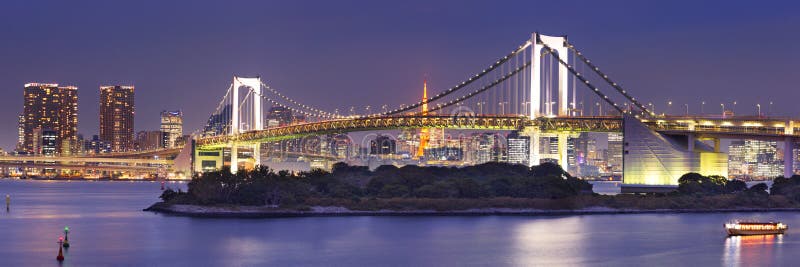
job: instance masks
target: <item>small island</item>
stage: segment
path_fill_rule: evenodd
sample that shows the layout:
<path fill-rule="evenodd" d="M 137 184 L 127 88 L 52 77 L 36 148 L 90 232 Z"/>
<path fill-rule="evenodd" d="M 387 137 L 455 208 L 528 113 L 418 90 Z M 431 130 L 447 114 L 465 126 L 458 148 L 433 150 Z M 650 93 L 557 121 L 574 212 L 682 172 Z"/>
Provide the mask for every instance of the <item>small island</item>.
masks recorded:
<path fill-rule="evenodd" d="M 762 182 L 749 188 L 743 181 L 717 176 L 705 176 L 695 173 L 687 173 L 680 178 L 677 190 L 670 193 L 604 195 L 592 193 L 592 184 L 571 176 L 556 164 L 546 163 L 533 167 L 503 163 L 489 163 L 459 168 L 452 167 L 382 166 L 371 172 L 368 168 L 337 163 L 330 172 L 319 170 L 294 174 L 284 171 L 276 172 L 264 166 L 232 174 L 228 169 L 204 173 L 195 177 L 188 183 L 188 191 L 166 189 L 161 196 L 162 202 L 156 203 L 144 210 L 184 216 L 255 218 L 311 216 L 414 215 L 540 215 L 698 212 L 791 211 L 800 211 L 800 176 L 796 175 L 789 178 L 777 177 L 770 188 Z"/>

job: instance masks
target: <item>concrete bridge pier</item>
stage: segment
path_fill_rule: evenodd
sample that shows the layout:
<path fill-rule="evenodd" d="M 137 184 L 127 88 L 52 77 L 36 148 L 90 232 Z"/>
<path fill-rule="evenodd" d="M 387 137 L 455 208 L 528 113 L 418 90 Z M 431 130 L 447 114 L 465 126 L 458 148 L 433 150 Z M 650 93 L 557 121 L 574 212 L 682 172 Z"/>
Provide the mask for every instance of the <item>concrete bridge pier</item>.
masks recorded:
<path fill-rule="evenodd" d="M 529 159 L 528 166 L 531 167 L 540 164 L 540 142 L 541 132 L 538 127 L 525 127 L 520 135 L 529 137 Z"/>
<path fill-rule="evenodd" d="M 230 157 L 230 170 L 232 174 L 236 174 L 238 171 L 238 147 L 235 143 L 231 146 Z"/>
<path fill-rule="evenodd" d="M 568 144 L 569 134 L 565 133 L 558 133 L 557 137 L 558 139 L 557 143 L 558 151 L 558 163 L 565 171 L 568 170 L 568 148 L 567 150 Z"/>

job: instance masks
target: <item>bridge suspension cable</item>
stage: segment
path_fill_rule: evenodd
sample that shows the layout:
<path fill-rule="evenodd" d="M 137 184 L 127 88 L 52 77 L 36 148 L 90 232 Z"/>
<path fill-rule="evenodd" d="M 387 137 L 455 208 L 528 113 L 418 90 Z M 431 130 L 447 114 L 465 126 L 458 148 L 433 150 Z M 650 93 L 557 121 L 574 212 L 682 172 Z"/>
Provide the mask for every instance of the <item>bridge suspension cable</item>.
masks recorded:
<path fill-rule="evenodd" d="M 482 77 L 496 69 L 497 67 L 502 65 L 516 55 L 530 46 L 530 41 L 528 41 L 510 53 L 494 63 L 485 69 L 459 84 L 434 96 L 427 99 L 427 101 L 420 101 L 414 104 L 403 106 L 388 112 L 379 113 L 368 115 L 369 116 L 377 115 L 382 116 L 393 115 L 417 108 L 426 102 L 426 103 L 430 104 L 430 102 L 435 101 L 460 90 L 476 81 Z"/>
<path fill-rule="evenodd" d="M 455 99 L 441 105 L 437 105 L 436 107 L 429 110 L 429 112 L 437 111 L 447 107 L 461 102 L 490 89 L 508 79 L 527 68 L 532 63 L 529 61 L 524 64 L 516 68 L 512 71 L 506 74 L 495 80 L 489 84 L 482 87 L 468 94 Z"/>
<path fill-rule="evenodd" d="M 655 115 L 650 111 L 642 104 L 635 99 L 635 98 L 628 94 L 626 90 L 625 90 L 615 82 L 608 77 L 605 73 L 601 72 L 597 66 L 595 65 L 578 50 L 573 44 L 567 43 L 567 47 L 575 52 L 575 55 L 583 62 L 593 71 L 597 74 L 603 79 L 617 91 L 630 101 L 642 111 L 648 115 Z"/>
<path fill-rule="evenodd" d="M 305 116 L 311 117 L 333 119 L 339 119 L 345 117 L 339 116 L 315 109 L 308 109 L 316 112 L 309 112 L 305 110 L 299 109 L 285 105 L 263 94 L 255 93 L 254 94 L 258 96 L 262 99 L 267 101 L 277 106 L 292 110 L 294 112 L 299 113 Z M 276 93 L 277 91 L 262 82 L 261 81 L 261 85 L 269 91 L 275 93 L 283 99 L 292 103 L 303 107 L 308 108 L 308 106 L 297 103 L 299 102 L 294 101 L 289 98 Z M 253 92 L 252 87 L 249 91 Z"/>
<path fill-rule="evenodd" d="M 344 118 L 344 116 L 340 116 L 333 113 L 327 112 L 317 108 L 307 105 L 298 102 L 282 94 L 278 91 L 266 84 L 262 80 L 261 84 L 264 88 L 281 98 L 293 104 L 301 107 L 316 113 L 319 113 L 319 115 L 315 115 L 315 117 L 336 118 Z"/>
<path fill-rule="evenodd" d="M 555 58 L 559 63 L 563 65 L 577 78 L 588 87 L 603 100 L 614 108 L 621 113 L 626 113 L 626 111 L 619 106 L 606 95 L 602 93 L 599 89 L 588 81 L 584 76 L 579 73 L 568 63 L 561 59 L 559 55 L 554 52 L 556 51 L 545 43 L 541 43 L 545 49 L 551 52 L 551 56 Z"/>

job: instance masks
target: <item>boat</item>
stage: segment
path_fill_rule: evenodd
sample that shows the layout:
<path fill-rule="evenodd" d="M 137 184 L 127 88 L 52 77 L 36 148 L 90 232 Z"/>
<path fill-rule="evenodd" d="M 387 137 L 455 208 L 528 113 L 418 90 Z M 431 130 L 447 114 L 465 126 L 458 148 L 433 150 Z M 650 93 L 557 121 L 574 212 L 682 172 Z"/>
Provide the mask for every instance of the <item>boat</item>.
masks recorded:
<path fill-rule="evenodd" d="M 780 222 L 732 222 L 724 224 L 725 229 L 729 236 L 748 235 L 765 235 L 784 234 L 787 229 L 788 229 L 788 225 L 784 224 Z"/>

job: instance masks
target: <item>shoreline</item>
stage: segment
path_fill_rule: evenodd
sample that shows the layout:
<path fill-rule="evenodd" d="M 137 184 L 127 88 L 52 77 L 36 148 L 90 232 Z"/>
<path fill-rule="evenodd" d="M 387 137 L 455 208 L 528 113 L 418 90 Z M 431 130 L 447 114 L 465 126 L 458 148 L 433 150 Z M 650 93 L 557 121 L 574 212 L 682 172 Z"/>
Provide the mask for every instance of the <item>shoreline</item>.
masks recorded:
<path fill-rule="evenodd" d="M 81 177 L 65 178 L 44 178 L 40 177 L 34 178 L 4 177 L 0 178 L 1 179 L 15 180 L 24 181 L 114 181 L 127 182 L 131 181 L 154 182 L 158 182 L 163 180 L 151 178 L 144 178 L 140 179 L 136 178 L 118 178 L 114 179 L 108 178 L 85 178 Z M 192 181 L 189 179 L 168 179 L 162 181 L 169 182 L 185 182 Z"/>
<path fill-rule="evenodd" d="M 162 202 L 158 202 L 142 210 L 169 215 L 199 218 L 284 218 L 301 217 L 341 217 L 364 216 L 550 216 L 583 215 L 652 214 L 706 213 L 764 212 L 800 212 L 800 208 L 748 208 L 726 209 L 618 209 L 603 207 L 596 207 L 584 209 L 570 210 L 517 209 L 503 208 L 489 208 L 445 211 L 427 210 L 389 210 L 367 211 L 351 210 L 341 207 L 312 207 L 309 211 L 290 210 L 251 206 L 231 206 L 227 207 L 215 206 L 183 205 L 167 205 Z"/>

